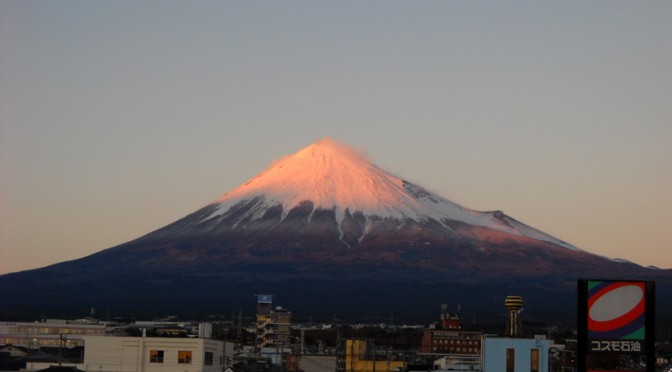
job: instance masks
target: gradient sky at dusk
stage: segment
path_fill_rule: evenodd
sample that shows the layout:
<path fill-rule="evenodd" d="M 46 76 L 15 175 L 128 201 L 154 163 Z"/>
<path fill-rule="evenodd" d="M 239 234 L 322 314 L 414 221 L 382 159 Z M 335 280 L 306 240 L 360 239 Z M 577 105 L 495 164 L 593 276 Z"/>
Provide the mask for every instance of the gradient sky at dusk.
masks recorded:
<path fill-rule="evenodd" d="M 264 170 L 273 161 L 328 136 L 361 149 L 380 167 L 471 209 L 497 210 L 590 252 L 672 269 L 672 1 L 455 2 L 449 1 L 283 2 L 263 1 L 5 1 L 0 2 L 0 275 L 79 258 L 138 237 L 195 211 Z"/>

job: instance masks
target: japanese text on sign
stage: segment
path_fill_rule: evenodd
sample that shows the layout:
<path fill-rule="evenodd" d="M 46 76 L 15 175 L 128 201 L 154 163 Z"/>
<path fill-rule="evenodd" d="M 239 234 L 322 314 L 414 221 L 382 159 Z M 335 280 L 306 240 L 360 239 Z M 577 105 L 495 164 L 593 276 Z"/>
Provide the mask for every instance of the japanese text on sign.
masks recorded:
<path fill-rule="evenodd" d="M 589 351 L 594 352 L 630 352 L 637 353 L 642 352 L 642 341 L 626 340 L 592 340 L 589 347 Z"/>

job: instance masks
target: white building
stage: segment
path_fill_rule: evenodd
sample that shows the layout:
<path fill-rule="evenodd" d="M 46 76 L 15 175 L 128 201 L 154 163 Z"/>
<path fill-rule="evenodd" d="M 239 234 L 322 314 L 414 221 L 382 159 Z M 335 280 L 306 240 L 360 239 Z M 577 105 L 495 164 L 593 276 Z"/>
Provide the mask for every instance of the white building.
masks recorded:
<path fill-rule="evenodd" d="M 535 338 L 509 338 L 493 337 L 485 336 L 482 341 L 482 364 L 484 372 L 549 372 L 549 347 L 553 344 L 553 340 L 547 340 L 545 336 L 535 336 Z"/>
<path fill-rule="evenodd" d="M 107 332 L 106 326 L 101 324 L 91 324 L 71 323 L 64 320 L 48 320 L 40 323 L 18 322 L 0 322 L 0 344 L 8 344 L 24 346 L 30 349 L 38 349 L 41 347 L 62 347 L 67 348 L 84 345 L 83 337 L 97 335 L 104 336 Z"/>
<path fill-rule="evenodd" d="M 288 347 L 265 347 L 261 348 L 260 352 L 260 356 L 269 359 L 273 365 L 282 365 L 290 355 L 292 351 L 291 347 L 287 346 Z"/>
<path fill-rule="evenodd" d="M 168 338 L 146 337 L 109 337 L 85 336 L 85 353 L 84 362 L 80 369 L 93 372 L 220 372 L 229 366 L 233 353 L 233 343 L 201 338 Z"/>
<path fill-rule="evenodd" d="M 449 356 L 444 356 L 434 361 L 433 366 L 433 371 L 481 371 L 481 355 L 451 355 Z"/>

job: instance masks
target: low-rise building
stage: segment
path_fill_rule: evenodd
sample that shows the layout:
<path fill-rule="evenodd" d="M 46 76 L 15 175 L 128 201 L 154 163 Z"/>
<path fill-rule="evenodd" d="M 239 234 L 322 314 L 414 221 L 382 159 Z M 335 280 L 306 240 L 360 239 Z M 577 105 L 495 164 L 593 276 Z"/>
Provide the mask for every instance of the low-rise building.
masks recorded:
<path fill-rule="evenodd" d="M 84 345 L 83 336 L 105 336 L 108 330 L 104 324 L 93 324 L 71 323 L 65 320 L 45 320 L 47 321 L 34 323 L 26 322 L 0 322 L 0 345 L 9 344 L 26 347 L 30 350 L 39 349 L 42 347 L 70 348 Z"/>
<path fill-rule="evenodd" d="M 0 344 L 11 344 L 12 350 L 24 350 L 25 371 L 36 371 L 48 368 L 51 364 L 77 368 L 84 371 L 101 372 L 171 372 L 220 372 L 230 365 L 233 358 L 233 343 L 210 339 L 213 327 L 208 323 L 201 323 L 187 335 L 179 328 L 160 327 L 160 329 L 179 329 L 179 333 L 172 332 L 154 333 L 180 337 L 125 337 L 114 336 L 114 327 L 108 327 L 104 324 L 92 322 L 57 320 L 49 320 L 35 323 L 11 322 L 0 322 Z"/>
<path fill-rule="evenodd" d="M 475 331 L 467 331 L 462 328 L 460 317 L 455 314 L 450 314 L 447 310 L 446 305 L 442 305 L 441 321 L 437 324 L 433 324 L 428 328 L 423 331 L 423 335 L 419 349 L 419 354 L 429 356 L 435 356 L 439 358 L 434 361 L 434 368 L 440 370 L 476 370 L 480 369 L 481 350 L 481 340 L 484 333 Z"/>
<path fill-rule="evenodd" d="M 393 360 L 391 353 L 381 357 L 371 350 L 367 350 L 367 342 L 362 340 L 346 340 L 345 347 L 345 351 L 344 366 L 341 368 L 346 372 L 401 372 L 407 370 L 407 363 L 402 360 Z"/>
<path fill-rule="evenodd" d="M 233 356 L 233 344 L 217 340 L 198 338 L 127 337 L 115 337 L 85 336 L 86 351 L 82 370 L 99 372 L 220 372 L 229 366 L 229 362 Z"/>
<path fill-rule="evenodd" d="M 484 372 L 494 371 L 511 372 L 549 372 L 549 349 L 553 342 L 544 336 L 537 336 L 529 338 L 492 337 L 488 336 L 483 338 L 482 346 L 483 344 L 482 363 Z"/>
<path fill-rule="evenodd" d="M 25 358 L 28 354 L 28 348 L 21 346 L 15 346 L 11 344 L 8 344 L 0 346 L 0 353 L 12 358 L 21 357 Z"/>

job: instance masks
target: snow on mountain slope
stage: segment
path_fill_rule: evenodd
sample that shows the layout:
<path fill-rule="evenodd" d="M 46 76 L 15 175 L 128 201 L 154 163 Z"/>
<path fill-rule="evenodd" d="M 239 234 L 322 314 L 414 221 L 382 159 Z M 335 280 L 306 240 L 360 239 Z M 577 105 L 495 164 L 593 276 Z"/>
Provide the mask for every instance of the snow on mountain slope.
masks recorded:
<path fill-rule="evenodd" d="M 574 250 L 578 248 L 519 222 L 499 212 L 480 212 L 468 209 L 392 175 L 377 167 L 356 150 L 329 138 L 325 138 L 289 156 L 276 161 L 267 169 L 241 186 L 225 194 L 212 203 L 218 208 L 204 220 L 226 215 L 230 208 L 241 202 L 256 200 L 256 205 L 238 220 L 261 218 L 270 207 L 281 205 L 283 209 L 283 220 L 289 211 L 305 201 L 312 201 L 314 209 L 334 209 L 338 225 L 342 224 L 347 211 L 351 214 L 359 212 L 366 216 L 403 220 L 409 219 L 421 222 L 431 219 L 444 223 L 451 220 L 553 243 Z"/>

